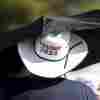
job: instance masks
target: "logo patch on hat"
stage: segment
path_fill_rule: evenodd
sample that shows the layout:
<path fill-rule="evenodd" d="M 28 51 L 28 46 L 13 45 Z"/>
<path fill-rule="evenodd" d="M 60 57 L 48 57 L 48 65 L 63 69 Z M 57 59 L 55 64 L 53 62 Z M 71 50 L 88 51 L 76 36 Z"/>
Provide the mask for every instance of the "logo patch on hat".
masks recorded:
<path fill-rule="evenodd" d="M 40 52 L 42 52 L 48 55 L 52 55 L 57 56 L 58 55 L 58 51 L 63 47 L 61 46 L 55 46 L 51 44 L 52 45 L 48 45 L 44 43 L 43 44 L 40 40 L 41 47 Z"/>

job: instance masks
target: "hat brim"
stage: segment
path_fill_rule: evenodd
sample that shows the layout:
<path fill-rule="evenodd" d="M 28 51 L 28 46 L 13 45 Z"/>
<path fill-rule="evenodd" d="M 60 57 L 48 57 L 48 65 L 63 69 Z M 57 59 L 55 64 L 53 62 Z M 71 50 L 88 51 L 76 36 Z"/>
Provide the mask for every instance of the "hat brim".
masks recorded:
<path fill-rule="evenodd" d="M 34 50 L 33 44 L 33 40 L 31 39 L 23 41 L 19 43 L 18 44 L 18 52 L 21 58 L 21 59 L 28 71 L 36 75 L 47 78 L 55 78 L 61 76 L 65 73 L 68 72 L 76 67 L 77 67 L 78 64 L 81 63 L 86 56 L 88 52 L 88 48 L 86 43 L 83 39 L 78 36 L 74 34 L 72 34 L 72 39 L 70 43 L 70 47 L 71 46 L 78 42 L 79 41 L 83 41 L 81 42 L 83 43 L 78 46 L 72 49 L 72 50 L 69 55 L 66 68 L 64 68 L 65 61 L 66 59 L 64 58 L 63 60 L 54 62 L 46 60 L 43 59 L 38 56 L 37 55 Z"/>

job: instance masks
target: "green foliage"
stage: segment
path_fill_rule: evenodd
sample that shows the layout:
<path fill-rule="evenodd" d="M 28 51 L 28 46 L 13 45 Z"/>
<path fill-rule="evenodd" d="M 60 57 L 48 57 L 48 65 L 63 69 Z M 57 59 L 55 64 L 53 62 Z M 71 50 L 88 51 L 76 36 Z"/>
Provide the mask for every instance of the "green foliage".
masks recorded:
<path fill-rule="evenodd" d="M 71 15 L 69 16 L 79 14 L 85 12 L 95 10 L 100 10 L 100 0 L 65 0 L 65 12 L 67 16 Z"/>
<path fill-rule="evenodd" d="M 46 0 L 0 0 L 0 31 L 3 30 L 7 29 L 8 27 L 9 26 L 15 24 L 13 25 L 18 24 L 18 25 L 21 24 L 26 24 L 31 23 L 31 22 L 34 18 L 34 17 L 38 16 L 47 15 L 48 11 L 48 1 Z"/>

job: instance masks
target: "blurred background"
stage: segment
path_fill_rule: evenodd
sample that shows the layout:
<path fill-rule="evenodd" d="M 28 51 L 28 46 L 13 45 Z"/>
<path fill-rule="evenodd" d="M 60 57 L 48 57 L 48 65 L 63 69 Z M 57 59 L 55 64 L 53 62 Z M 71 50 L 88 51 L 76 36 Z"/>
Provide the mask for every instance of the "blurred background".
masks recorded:
<path fill-rule="evenodd" d="M 8 25 L 21 24 L 26 24 L 31 23 L 34 17 L 41 16 L 70 16 L 79 14 L 85 12 L 93 10 L 99 10 L 100 8 L 100 0 L 1 0 L 0 3 L 0 30 L 4 30 L 8 28 Z"/>
<path fill-rule="evenodd" d="M 50 2 L 49 5 L 48 5 L 50 9 L 49 10 L 50 13 L 51 11 L 51 15 L 59 15 L 64 16 L 62 15 L 67 16 L 76 15 L 82 13 L 95 10 L 100 10 L 100 0 L 47 0 Z"/>

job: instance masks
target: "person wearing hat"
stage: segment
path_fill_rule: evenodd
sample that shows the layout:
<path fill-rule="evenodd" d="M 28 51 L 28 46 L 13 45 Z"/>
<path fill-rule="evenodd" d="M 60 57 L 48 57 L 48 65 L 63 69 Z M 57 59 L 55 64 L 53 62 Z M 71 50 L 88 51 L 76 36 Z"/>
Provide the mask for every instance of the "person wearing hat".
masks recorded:
<path fill-rule="evenodd" d="M 95 95 L 90 88 L 83 84 L 79 82 L 72 81 L 67 79 L 61 78 L 62 75 L 76 67 L 76 65 L 80 63 L 86 56 L 88 52 L 87 50 L 87 46 L 84 40 L 76 35 L 72 34 L 74 35 L 71 36 L 69 31 L 66 31 L 65 26 L 63 23 L 66 20 L 62 21 L 61 19 L 60 23 L 62 22 L 62 24 L 60 24 L 59 23 L 59 18 L 55 21 L 55 17 L 48 17 L 47 20 L 49 19 L 51 22 L 45 26 L 45 24 L 43 24 L 43 32 L 38 36 L 35 37 L 37 38 L 32 37 L 23 40 L 19 42 L 18 41 L 17 47 L 15 46 L 10 49 L 11 48 L 5 49 L 4 50 L 2 56 L 4 60 L 9 58 L 10 56 L 14 59 L 6 64 L 12 64 L 10 65 L 12 69 L 15 69 L 15 72 L 11 73 L 8 73 L 8 79 L 2 84 L 3 87 L 6 86 L 5 91 L 6 89 L 6 98 L 9 99 L 7 98 L 14 100 L 24 100 L 22 99 L 30 100 L 34 100 L 32 99 L 38 100 L 42 99 L 43 100 L 56 99 L 59 100 L 63 99 L 67 99 L 74 100 L 72 99 L 82 100 L 80 99 L 87 100 L 96 100 L 96 96 Z M 68 54 L 70 39 L 72 43 L 70 45 L 75 45 L 75 47 L 78 46 L 85 49 L 83 49 L 74 49 L 69 57 L 69 59 L 73 59 L 68 61 L 67 58 L 66 54 Z M 39 18 L 35 25 L 40 24 L 41 20 L 41 18 Z M 79 58 L 82 59 L 77 61 L 74 59 L 77 59 Z M 18 67 L 20 67 L 23 69 L 18 70 Z M 57 30 L 62 33 L 57 33 L 56 31 Z M 56 33 L 51 33 L 55 31 Z M 64 27 L 61 28 L 61 26 L 64 26 Z M 56 26 L 57 23 L 57 28 Z M 49 32 L 48 34 L 46 33 Z"/>
<path fill-rule="evenodd" d="M 73 34 L 73 39 L 69 31 L 69 26 L 67 31 L 65 30 L 65 25 L 61 24 L 59 24 L 59 17 L 57 23 L 55 21 L 55 16 L 53 22 L 50 22 L 53 28 L 53 31 L 48 24 L 46 27 L 48 28 L 46 28 L 42 27 L 45 26 L 44 23 L 43 17 L 36 17 L 32 22 L 27 25 L 22 26 L 13 28 L 12 26 L 8 27 L 9 31 L 4 30 L 2 31 L 4 35 L 2 37 L 4 40 L 0 40 L 1 41 L 3 42 L 5 40 L 5 42 L 3 46 L 1 44 L 1 55 L 0 53 L 1 65 L 2 63 L 4 67 L 9 65 L 8 69 L 7 67 L 2 69 L 4 72 L 3 75 L 1 72 L 1 77 L 5 77 L 8 79 L 0 80 L 1 87 L 0 90 L 1 91 L 1 95 L 0 99 L 3 100 L 63 100 L 92 100 L 96 100 L 96 96 L 95 95 L 90 88 L 83 84 L 79 82 L 72 81 L 67 79 L 61 78 L 62 75 L 76 67 L 86 56 L 88 52 L 87 46 L 84 40 L 77 36 Z M 70 50 L 70 45 L 72 46 L 71 48 L 73 48 L 73 44 L 77 46 L 82 46 L 77 49 L 75 49 L 72 51 L 70 56 L 68 55 Z M 6 33 L 12 35 L 13 39 L 9 37 L 10 38 L 5 39 Z M 59 30 L 59 33 L 54 30 Z M 68 61 L 69 57 L 71 59 L 73 59 Z M 78 59 L 78 63 L 76 60 L 74 59 Z M 13 73 L 8 73 L 8 71 L 11 72 Z M 85 49 L 80 49 L 81 47 Z M 52 17 L 49 19 L 52 20 Z M 20 70 L 17 69 L 20 67 Z M 12 70 L 13 68 L 15 72 Z M 6 63 L 4 62 L 7 61 Z M 11 66 L 11 71 L 10 69 Z"/>

